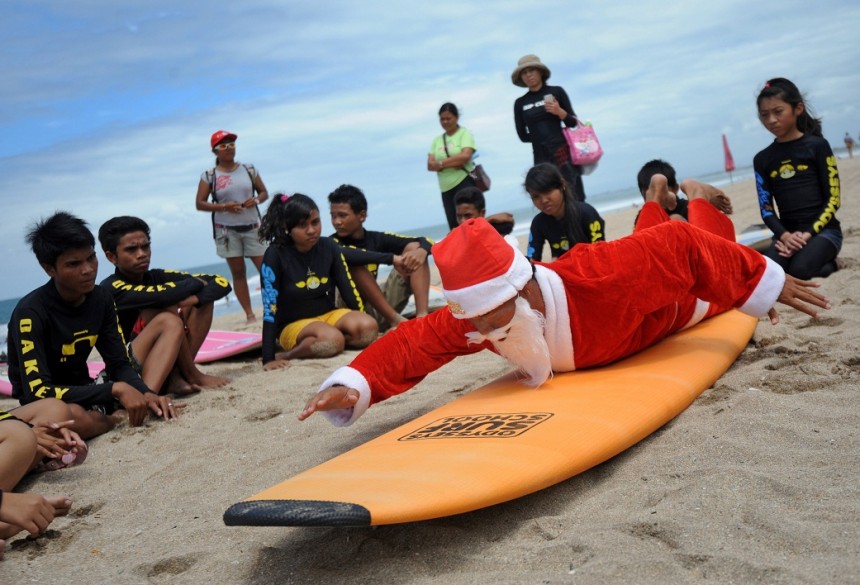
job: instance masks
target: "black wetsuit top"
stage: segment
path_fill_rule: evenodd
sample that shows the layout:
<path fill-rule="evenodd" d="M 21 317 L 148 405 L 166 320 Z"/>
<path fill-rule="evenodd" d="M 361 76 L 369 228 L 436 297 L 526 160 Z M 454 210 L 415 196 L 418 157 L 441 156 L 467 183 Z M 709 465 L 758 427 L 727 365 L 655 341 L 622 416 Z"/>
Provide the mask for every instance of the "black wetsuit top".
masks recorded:
<path fill-rule="evenodd" d="M 572 127 L 576 125 L 576 117 L 568 96 L 563 88 L 556 86 L 544 85 L 536 92 L 530 91 L 515 100 L 514 107 L 514 117 L 516 129 L 520 140 L 532 144 L 534 163 L 548 162 L 558 165 L 562 164 L 566 160 L 559 160 L 557 154 L 563 147 L 567 153 L 567 143 L 562 132 L 561 121 L 557 116 L 547 113 L 544 102 L 544 95 L 552 94 L 560 106 L 568 115 L 564 122 L 565 126 Z"/>
<path fill-rule="evenodd" d="M 339 290 L 348 308 L 363 311 L 363 304 L 349 271 L 346 261 L 339 245 L 330 238 L 321 237 L 308 253 L 300 253 L 294 246 L 270 245 L 264 254 L 261 272 L 263 307 L 263 337 L 262 344 L 263 364 L 275 358 L 275 342 L 285 326 L 298 320 L 320 316 L 335 309 L 335 289 Z"/>
<path fill-rule="evenodd" d="M 545 241 L 550 244 L 551 256 L 557 258 L 569 250 L 573 244 L 582 243 L 591 243 L 599 241 L 605 241 L 605 222 L 593 206 L 587 203 L 577 201 L 576 205 L 582 231 L 585 239 L 571 242 L 564 224 L 564 219 L 558 220 L 551 216 L 544 213 L 540 213 L 534 217 L 531 225 L 527 253 L 527 257 L 536 261 L 541 261 Z"/>
<path fill-rule="evenodd" d="M 113 296 L 123 334 L 127 340 L 132 340 L 132 329 L 142 309 L 151 308 L 162 309 L 176 304 L 192 295 L 197 295 L 199 301 L 198 306 L 217 300 L 226 296 L 232 289 L 229 283 L 224 277 L 216 275 L 198 274 L 193 275 L 183 272 L 158 269 L 151 269 L 144 274 L 142 282 L 138 283 L 125 280 L 118 270 L 113 274 L 102 281 L 100 285 L 110 291 Z"/>
<path fill-rule="evenodd" d="M 23 405 L 42 398 L 58 398 L 66 402 L 79 404 L 85 408 L 96 405 L 113 405 L 112 382 L 94 384 L 88 373 L 87 360 L 94 346 L 104 361 L 110 380 L 126 382 L 141 392 L 150 392 L 131 365 L 119 327 L 113 300 L 110 293 L 104 288 L 97 285 L 80 306 L 71 306 L 61 298 L 53 282 L 49 281 L 20 300 L 13 312 L 8 328 L 8 375 L 13 387 L 13 394 Z"/>
<path fill-rule="evenodd" d="M 378 264 L 393 264 L 393 256 L 401 254 L 408 243 L 416 242 L 430 255 L 433 242 L 427 238 L 403 235 L 387 232 L 364 230 L 364 238 L 339 237 L 335 233 L 330 237 L 344 247 L 344 253 L 350 265 L 366 264 L 369 271 L 376 277 L 378 271 Z M 380 254 L 379 260 L 374 264 L 358 261 L 356 257 L 350 255 L 349 248 Z"/>
<path fill-rule="evenodd" d="M 774 142 L 754 157 L 754 167 L 759 204 L 762 218 L 778 239 L 784 232 L 804 231 L 816 235 L 826 229 L 835 231 L 841 245 L 841 228 L 835 214 L 840 205 L 840 185 L 835 158 L 829 144 L 824 138 L 804 134 L 800 139 L 784 142 Z M 774 210 L 774 201 L 778 210 Z"/>

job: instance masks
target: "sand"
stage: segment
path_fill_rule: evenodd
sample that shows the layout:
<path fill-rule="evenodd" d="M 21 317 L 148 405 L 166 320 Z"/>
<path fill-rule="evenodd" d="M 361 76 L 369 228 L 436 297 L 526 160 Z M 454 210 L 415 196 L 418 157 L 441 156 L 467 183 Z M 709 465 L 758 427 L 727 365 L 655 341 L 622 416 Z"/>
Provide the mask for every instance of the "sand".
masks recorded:
<path fill-rule="evenodd" d="M 484 583 L 855 583 L 860 582 L 860 399 L 857 389 L 860 372 L 860 244 L 857 199 L 860 194 L 860 159 L 840 161 L 844 203 L 839 215 L 847 235 L 842 255 L 848 267 L 821 282 L 834 307 L 817 321 L 786 308 L 777 327 L 761 321 L 752 342 L 729 371 L 680 416 L 643 442 L 604 464 L 549 489 L 493 508 L 421 523 L 373 528 L 253 528 L 223 526 L 222 514 L 229 505 L 345 451 L 495 378 L 508 368 L 490 353 L 460 359 L 430 376 L 419 388 L 373 408 L 352 428 L 338 429 L 318 416 L 299 424 L 295 415 L 331 369 L 348 362 L 354 352 L 333 359 L 296 362 L 289 370 L 264 373 L 256 356 L 212 364 L 204 370 L 233 377 L 233 385 L 189 398 L 183 419 L 170 423 L 150 421 L 142 428 L 123 426 L 90 442 L 91 454 L 83 466 L 26 478 L 18 489 L 73 497 L 73 514 L 56 520 L 41 539 L 12 538 L 0 567 L 0 584 L 27 583 Z M 737 228 L 760 222 L 751 180 L 726 188 L 734 203 Z M 631 232 L 634 208 L 606 217 L 610 240 Z M 240 315 L 219 318 L 216 327 L 242 329 Z M 0 400 L 0 407 L 14 407 L 11 400 Z"/>

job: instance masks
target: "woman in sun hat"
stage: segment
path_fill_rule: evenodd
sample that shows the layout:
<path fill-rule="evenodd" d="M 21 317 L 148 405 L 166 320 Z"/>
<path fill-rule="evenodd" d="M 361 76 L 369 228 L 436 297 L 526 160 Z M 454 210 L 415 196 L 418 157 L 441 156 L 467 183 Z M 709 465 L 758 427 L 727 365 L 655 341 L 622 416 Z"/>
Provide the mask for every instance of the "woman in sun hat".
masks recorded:
<path fill-rule="evenodd" d="M 244 258 L 250 258 L 259 272 L 266 247 L 259 239 L 260 212 L 258 206 L 268 198 L 266 187 L 253 165 L 239 163 L 235 158 L 236 134 L 223 130 L 212 133 L 209 144 L 216 157 L 214 168 L 204 171 L 201 175 L 196 198 L 196 209 L 212 213 L 213 235 L 218 256 L 226 259 L 232 275 L 233 289 L 249 323 L 257 321 L 251 305 Z"/>
<path fill-rule="evenodd" d="M 516 100 L 514 106 L 514 114 L 515 124 L 520 140 L 532 144 L 534 164 L 548 162 L 556 165 L 573 190 L 576 200 L 584 202 L 585 196 L 580 167 L 572 164 L 568 145 L 562 131 L 562 123 L 569 128 L 577 125 L 577 119 L 567 94 L 562 87 L 546 85 L 546 81 L 551 75 L 550 69 L 542 63 L 537 55 L 529 54 L 520 58 L 511 78 L 514 85 L 527 88 L 528 92 Z"/>

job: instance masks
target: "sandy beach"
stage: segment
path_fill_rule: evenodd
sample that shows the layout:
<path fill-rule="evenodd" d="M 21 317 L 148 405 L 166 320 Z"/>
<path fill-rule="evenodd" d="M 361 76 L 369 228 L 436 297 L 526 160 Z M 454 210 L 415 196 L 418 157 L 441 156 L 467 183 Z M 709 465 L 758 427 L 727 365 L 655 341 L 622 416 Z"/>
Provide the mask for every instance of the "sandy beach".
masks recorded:
<path fill-rule="evenodd" d="M 20 535 L 10 540 L 0 570 L 0 584 L 45 583 L 183 583 L 192 584 L 347 583 L 433 584 L 562 583 L 860 583 L 860 326 L 860 160 L 840 160 L 845 269 L 820 282 L 833 307 L 818 321 L 784 307 L 778 327 L 762 320 L 751 343 L 728 372 L 681 415 L 646 440 L 596 468 L 546 490 L 493 508 L 427 522 L 371 528 L 259 528 L 223 526 L 222 514 L 229 505 L 364 442 L 509 371 L 504 361 L 489 353 L 460 359 L 430 376 L 419 388 L 371 408 L 353 428 L 335 428 L 320 416 L 298 423 L 295 415 L 331 370 L 352 360 L 353 351 L 333 359 L 297 361 L 286 371 L 264 372 L 256 354 L 204 366 L 205 371 L 232 377 L 231 386 L 190 397 L 181 420 L 169 423 L 152 420 L 138 429 L 124 425 L 90 442 L 90 455 L 83 466 L 26 477 L 16 490 L 72 496 L 73 513 L 54 521 L 47 533 L 34 541 Z M 737 230 L 760 222 L 752 180 L 725 188 L 734 203 Z M 606 217 L 609 240 L 629 234 L 637 210 L 631 208 Z M 245 329 L 243 315 L 219 317 L 215 329 Z M 0 407 L 10 409 L 17 403 L 4 398 Z"/>

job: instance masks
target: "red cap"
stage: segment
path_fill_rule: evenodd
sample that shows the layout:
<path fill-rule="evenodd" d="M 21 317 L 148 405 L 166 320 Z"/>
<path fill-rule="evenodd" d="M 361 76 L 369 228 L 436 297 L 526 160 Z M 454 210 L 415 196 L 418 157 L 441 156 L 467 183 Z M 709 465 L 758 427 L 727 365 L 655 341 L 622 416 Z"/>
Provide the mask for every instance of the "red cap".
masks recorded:
<path fill-rule="evenodd" d="M 211 148 L 213 148 L 219 143 L 227 139 L 235 141 L 237 139 L 237 135 L 224 130 L 219 130 L 212 134 L 210 141 Z"/>
<path fill-rule="evenodd" d="M 470 318 L 485 314 L 517 295 L 532 277 L 532 266 L 522 253 L 514 248 L 484 219 L 476 218 L 468 220 L 449 233 L 443 240 L 433 246 L 432 253 L 441 277 L 443 292 L 453 315 L 460 319 Z"/>

